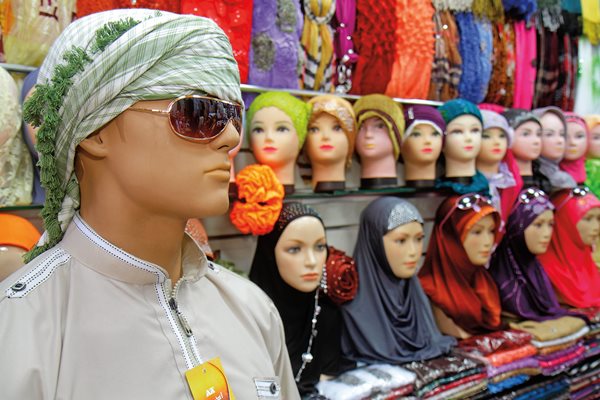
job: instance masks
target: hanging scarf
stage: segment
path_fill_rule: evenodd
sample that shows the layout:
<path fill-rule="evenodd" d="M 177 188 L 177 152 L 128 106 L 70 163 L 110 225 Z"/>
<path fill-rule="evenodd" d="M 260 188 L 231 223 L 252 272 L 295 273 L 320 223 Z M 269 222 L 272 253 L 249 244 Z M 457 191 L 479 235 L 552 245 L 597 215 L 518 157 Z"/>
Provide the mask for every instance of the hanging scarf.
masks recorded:
<path fill-rule="evenodd" d="M 305 61 L 304 71 L 301 77 L 301 88 L 309 90 L 322 91 L 328 92 L 331 88 L 333 71 L 332 63 L 333 59 L 333 33 L 329 25 L 329 23 L 335 13 L 336 5 L 335 0 L 304 0 L 304 27 L 301 39 L 301 44 L 304 51 Z"/>
<path fill-rule="evenodd" d="M 472 10 L 474 15 L 479 18 L 486 18 L 493 23 L 504 23 L 504 7 L 501 0 L 473 0 Z"/>
<path fill-rule="evenodd" d="M 476 103 L 480 103 L 484 100 L 491 72 L 491 54 L 492 50 L 491 31 L 491 26 L 488 21 L 485 25 L 476 22 L 472 13 L 456 13 L 456 19 L 460 34 L 460 41 L 459 48 L 462 61 L 462 73 L 458 89 L 460 97 Z"/>
<path fill-rule="evenodd" d="M 513 108 L 531 109 L 533 98 L 536 79 L 536 51 L 537 45 L 536 32 L 534 28 L 527 28 L 524 21 L 514 23 L 515 31 L 515 47 L 516 59 Z"/>
<path fill-rule="evenodd" d="M 462 72 L 462 60 L 458 49 L 459 37 L 458 31 L 453 14 L 448 11 L 436 11 L 434 15 L 435 35 L 435 52 L 431 75 L 431 80 L 429 90 L 428 98 L 432 100 L 443 101 L 447 101 L 457 97 L 458 93 L 457 89 L 459 84 Z"/>
<path fill-rule="evenodd" d="M 528 250 L 525 238 L 525 231 L 539 215 L 548 210 L 555 210 L 547 195 L 543 194 L 539 196 L 529 198 L 525 190 L 521 195 L 525 197 L 517 202 L 513 211 L 509 216 L 504 237 L 500 244 L 493 254 L 489 271 L 496 282 L 499 290 L 503 309 L 521 318 L 538 321 L 547 319 L 551 319 L 566 315 L 567 311 L 560 307 L 549 279 L 535 255 Z"/>
<path fill-rule="evenodd" d="M 538 46 L 537 68 L 535 90 L 533 103 L 533 107 L 536 108 L 555 105 L 554 98 L 555 92 L 558 86 L 558 81 L 560 73 L 559 68 L 559 45 L 558 34 L 544 27 L 541 27 L 537 29 L 538 35 Z"/>
<path fill-rule="evenodd" d="M 579 78 L 577 81 L 577 85 L 574 111 L 580 115 L 593 114 L 597 113 L 600 108 L 600 46 L 593 46 L 584 36 L 579 39 L 579 46 L 578 53 L 580 61 L 579 68 Z"/>
<path fill-rule="evenodd" d="M 512 28 L 512 24 L 496 23 L 492 26 L 493 45 L 492 64 L 492 71 L 486 96 L 485 101 L 487 103 L 502 105 L 507 107 L 512 105 L 513 85 L 514 87 L 513 77 L 515 65 L 514 44 L 514 32 Z"/>
<path fill-rule="evenodd" d="M 562 13 L 561 0 L 537 0 L 538 13 L 537 16 L 537 22 L 538 26 L 546 28 L 552 32 L 556 32 L 563 23 Z"/>
<path fill-rule="evenodd" d="M 503 5 L 505 13 L 510 17 L 517 20 L 522 22 L 526 22 L 530 21 L 530 20 L 537 10 L 537 0 L 502 0 Z"/>
<path fill-rule="evenodd" d="M 393 97 L 425 99 L 429 91 L 431 69 L 423 67 L 432 65 L 434 54 L 434 24 L 433 19 L 434 9 L 430 3 L 419 0 L 397 0 L 396 9 L 396 40 L 394 61 L 391 77 L 386 89 L 386 95 Z"/>
<path fill-rule="evenodd" d="M 336 19 L 337 25 L 335 29 L 334 42 L 334 47 L 336 58 L 337 69 L 336 82 L 336 93 L 347 93 L 352 86 L 352 71 L 354 64 L 358 61 L 358 56 L 354 49 L 353 37 L 356 25 L 356 0 L 336 0 Z"/>
<path fill-rule="evenodd" d="M 253 0 L 252 32 L 249 57 L 249 68 L 248 83 L 255 85 L 273 88 L 299 89 L 298 72 L 300 37 L 303 25 L 298 0 Z M 248 98 L 248 102 L 252 99 Z"/>
<path fill-rule="evenodd" d="M 278 310 L 283 322 L 287 347 L 294 375 L 297 374 L 302 364 L 302 353 L 306 352 L 311 334 L 311 321 L 313 317 L 315 304 L 315 291 L 306 293 L 297 290 L 286 283 L 282 278 L 279 272 L 275 256 L 275 248 L 283 232 L 292 221 L 302 217 L 312 217 L 322 221 L 318 213 L 311 208 L 300 203 L 285 203 L 272 231 L 258 237 L 257 245 L 249 275 L 250 280 L 259 286 L 271 299 Z M 319 301 L 321 311 L 317 317 L 317 323 L 316 328 L 318 332 L 312 345 L 311 352 L 314 358 L 305 368 L 298 386 L 302 394 L 311 393 L 321 374 L 336 374 L 338 359 L 340 352 L 341 318 L 339 309 L 325 296 L 320 296 Z"/>
<path fill-rule="evenodd" d="M 21 108 L 19 102 L 19 94 L 16 83 L 11 76 L 4 68 L 0 67 L 0 207 L 23 205 L 30 205 L 32 198 L 33 166 L 29 152 L 20 133 L 21 123 Z"/>
<path fill-rule="evenodd" d="M 369 363 L 384 362 L 394 364 L 431 359 L 448 352 L 455 343 L 455 340 L 440 333 L 434 321 L 429 302 L 416 276 L 406 279 L 397 278 L 393 273 L 385 253 L 383 242 L 383 236 L 393 229 L 411 222 L 423 223 L 423 219 L 415 207 L 407 201 L 393 197 L 382 197 L 370 203 L 361 213 L 359 231 L 353 256 L 357 266 L 360 283 L 355 299 L 343 306 L 342 311 L 345 329 L 342 338 L 342 348 L 345 356 L 353 360 Z"/>
<path fill-rule="evenodd" d="M 422 286 L 431 301 L 459 326 L 471 334 L 475 334 L 500 329 L 502 325 L 500 318 L 501 311 L 499 294 L 495 284 L 485 267 L 472 265 L 461 242 L 472 226 L 487 215 L 493 214 L 497 230 L 501 221 L 496 210 L 486 202 L 480 200 L 465 210 L 458 209 L 459 202 L 465 197 L 452 196 L 443 201 L 436 213 L 435 225 L 430 240 L 424 263 L 419 275 Z"/>
<path fill-rule="evenodd" d="M 564 190 L 553 196 L 552 201 L 556 209 L 554 231 L 548 252 L 538 257 L 556 290 L 567 304 L 576 307 L 584 307 L 600 306 L 600 274 L 592 258 L 592 248 L 584 244 L 577 229 L 576 225 L 587 212 L 593 208 L 600 207 L 600 202 L 593 193 L 588 193 L 583 196 L 578 195 L 571 190 Z M 576 191 L 581 194 L 581 190 Z"/>
<path fill-rule="evenodd" d="M 585 154 L 578 159 L 574 160 L 570 160 L 564 159 L 559 163 L 560 168 L 564 171 L 571 175 L 577 184 L 583 184 L 587 179 L 585 167 Z M 584 119 L 578 115 L 574 113 L 570 112 L 566 112 L 565 117 L 567 124 L 572 123 L 579 125 L 583 128 L 588 138 L 590 134 L 586 123 Z"/>
<path fill-rule="evenodd" d="M 29 260 L 53 246 L 59 241 L 79 206 L 79 187 L 74 170 L 74 158 L 78 144 L 140 100 L 170 99 L 189 94 L 207 94 L 226 100 L 241 103 L 238 69 L 228 40 L 221 29 L 209 19 L 148 10 L 116 10 L 94 14 L 77 20 L 67 27 L 52 47 L 41 68 L 35 93 L 25 104 L 25 116 L 27 121 L 39 126 L 37 147 L 40 153 L 41 179 L 46 191 L 46 200 L 43 212 L 45 231 L 43 244 L 29 253 Z"/>
<path fill-rule="evenodd" d="M 581 0 L 582 9 L 583 25 L 583 33 L 587 37 L 591 44 L 596 45 L 600 44 L 600 3 L 595 0 Z"/>

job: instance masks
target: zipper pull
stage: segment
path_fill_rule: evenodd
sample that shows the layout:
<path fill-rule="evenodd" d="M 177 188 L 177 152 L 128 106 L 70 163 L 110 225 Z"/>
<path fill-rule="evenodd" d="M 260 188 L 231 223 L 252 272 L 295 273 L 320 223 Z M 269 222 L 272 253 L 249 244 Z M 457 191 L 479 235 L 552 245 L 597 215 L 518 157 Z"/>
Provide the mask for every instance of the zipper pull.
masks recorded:
<path fill-rule="evenodd" d="M 169 298 L 169 304 L 170 308 L 174 311 L 187 337 L 191 337 L 193 333 L 191 328 L 179 310 L 178 307 L 177 303 L 174 297 Z"/>

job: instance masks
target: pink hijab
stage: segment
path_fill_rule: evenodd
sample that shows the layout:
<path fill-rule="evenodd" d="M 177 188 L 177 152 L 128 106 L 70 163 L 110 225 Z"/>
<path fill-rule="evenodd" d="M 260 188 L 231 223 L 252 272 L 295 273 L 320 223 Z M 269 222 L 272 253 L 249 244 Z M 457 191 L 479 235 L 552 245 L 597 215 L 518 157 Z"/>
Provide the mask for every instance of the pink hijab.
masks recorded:
<path fill-rule="evenodd" d="M 570 174 L 577 183 L 581 184 L 585 182 L 587 178 L 585 167 L 585 163 L 586 153 L 578 159 L 574 160 L 567 160 L 563 158 L 559 165 L 562 170 Z M 566 112 L 564 113 L 567 123 L 575 123 L 582 126 L 588 138 L 588 143 L 590 133 L 585 120 L 580 116 L 572 112 Z"/>

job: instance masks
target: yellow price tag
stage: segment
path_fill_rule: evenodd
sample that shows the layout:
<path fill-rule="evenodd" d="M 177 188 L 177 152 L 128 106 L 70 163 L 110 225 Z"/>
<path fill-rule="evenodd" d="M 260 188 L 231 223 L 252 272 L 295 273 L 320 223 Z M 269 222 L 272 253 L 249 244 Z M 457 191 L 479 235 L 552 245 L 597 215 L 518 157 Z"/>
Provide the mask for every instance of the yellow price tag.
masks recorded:
<path fill-rule="evenodd" d="M 194 400 L 235 400 L 222 366 L 220 359 L 217 357 L 206 362 L 194 368 L 189 370 L 185 373 L 186 379 Z"/>

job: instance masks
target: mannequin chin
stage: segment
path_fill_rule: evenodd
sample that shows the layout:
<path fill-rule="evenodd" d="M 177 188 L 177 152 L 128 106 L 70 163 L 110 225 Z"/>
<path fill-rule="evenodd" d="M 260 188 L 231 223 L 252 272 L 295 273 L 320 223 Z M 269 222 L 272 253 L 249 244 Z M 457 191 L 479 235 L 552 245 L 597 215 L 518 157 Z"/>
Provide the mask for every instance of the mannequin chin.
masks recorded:
<path fill-rule="evenodd" d="M 383 243 L 387 260 L 395 277 L 402 279 L 408 279 L 415 275 L 417 271 L 417 265 L 422 253 L 424 233 L 422 224 L 418 222 L 414 221 L 397 227 L 386 233 L 383 237 Z"/>
<path fill-rule="evenodd" d="M 409 136 L 404 139 L 401 149 L 404 165 L 405 181 L 435 180 L 436 176 L 436 162 L 441 153 L 443 140 L 441 133 L 429 124 L 418 124 L 413 129 Z"/>
<path fill-rule="evenodd" d="M 295 176 L 295 162 L 300 150 L 299 139 L 296 130 L 290 117 L 281 110 L 275 107 L 265 107 L 256 112 L 250 124 L 250 147 L 255 157 L 259 163 L 270 166 L 279 180 L 284 185 L 293 185 Z"/>
<path fill-rule="evenodd" d="M 462 243 L 469 260 L 473 265 L 480 266 L 486 266 L 491 257 L 491 253 L 493 248 L 496 231 L 496 226 L 493 214 L 489 214 L 480 219 L 477 223 L 475 223 L 467 233 Z"/>
<path fill-rule="evenodd" d="M 547 111 L 540 119 L 543 128 L 542 141 L 542 149 L 541 156 L 542 156 L 550 160 L 556 160 L 560 161 L 565 155 L 566 132 L 562 120 L 555 114 Z"/>
<path fill-rule="evenodd" d="M 524 231 L 525 242 L 528 249 L 533 255 L 540 255 L 546 252 L 550 243 L 554 224 L 554 214 L 552 210 L 547 210 L 542 213 L 534 220 L 531 223 Z"/>
<path fill-rule="evenodd" d="M 600 125 L 596 125 L 590 132 L 590 138 L 589 147 L 587 153 L 587 158 L 600 158 Z"/>
<path fill-rule="evenodd" d="M 446 170 L 446 178 L 462 177 L 471 177 L 475 175 L 476 171 L 476 159 L 481 147 L 481 141 L 482 125 L 479 119 L 472 115 L 462 115 L 448 122 L 446 129 L 446 139 L 443 150 L 445 156 Z"/>
<path fill-rule="evenodd" d="M 396 161 L 393 151 L 393 146 L 388 126 L 378 117 L 373 117 L 365 120 L 359 128 L 356 140 L 356 151 L 360 159 L 361 167 L 361 178 L 365 179 L 380 178 L 397 178 Z"/>
<path fill-rule="evenodd" d="M 12 246 L 6 245 L 0 245 L 0 282 L 24 265 L 23 256 L 27 251 L 19 247 Z"/>
<path fill-rule="evenodd" d="M 307 293 L 312 292 L 319 287 L 327 256 L 327 244 L 325 236 L 325 229 L 319 219 L 311 216 L 304 216 L 291 221 L 283 231 L 275 247 L 275 256 L 278 270 L 283 281 L 296 290 Z"/>
<path fill-rule="evenodd" d="M 528 121 L 518 126 L 515 130 L 514 141 L 512 147 L 512 151 L 519 168 L 521 175 L 525 176 L 529 176 L 533 175 L 532 165 L 532 161 L 536 159 L 541 155 L 542 145 L 542 129 L 540 125 L 533 121 Z"/>
<path fill-rule="evenodd" d="M 508 146 L 508 139 L 506 133 L 501 128 L 489 128 L 484 131 L 482 135 L 482 141 L 481 148 L 476 161 L 477 169 L 486 174 L 490 175 L 498 173 L 499 171 L 500 164 L 506 154 Z"/>
<path fill-rule="evenodd" d="M 581 239 L 585 245 L 592 246 L 596 245 L 598 243 L 598 239 L 600 235 L 600 208 L 595 207 L 588 211 L 579 221 L 576 226 L 580 235 Z"/>
<path fill-rule="evenodd" d="M 325 113 L 320 113 L 308 127 L 308 132 L 305 144 L 306 151 L 312 167 L 312 185 L 314 189 L 319 182 L 344 182 L 346 162 L 350 145 L 348 139 L 339 122 L 336 118 L 329 114 Z"/>

